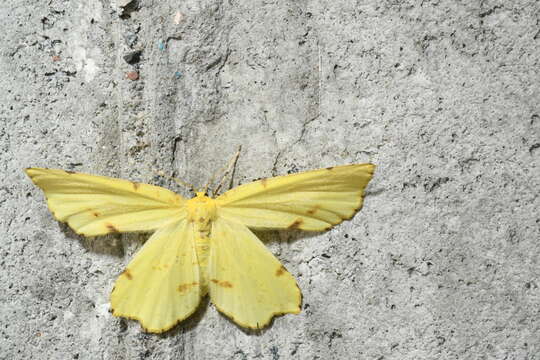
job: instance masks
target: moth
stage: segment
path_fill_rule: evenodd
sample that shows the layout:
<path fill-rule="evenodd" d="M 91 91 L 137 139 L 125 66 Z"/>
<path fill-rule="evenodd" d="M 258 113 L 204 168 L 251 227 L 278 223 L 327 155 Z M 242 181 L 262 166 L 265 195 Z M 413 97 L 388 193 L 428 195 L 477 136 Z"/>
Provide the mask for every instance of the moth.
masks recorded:
<path fill-rule="evenodd" d="M 295 279 L 250 229 L 297 229 L 307 231 L 325 231 L 347 219 L 351 219 L 362 206 L 365 189 L 375 170 L 374 164 L 352 164 L 263 179 L 238 186 L 214 198 L 207 195 L 206 190 L 193 190 L 195 196 L 188 199 L 162 187 L 119 179 L 56 169 L 30 168 L 24 170 L 33 182 L 44 191 L 49 209 L 57 220 L 66 223 L 78 234 L 88 237 L 127 232 L 153 232 L 118 278 L 110 296 L 111 311 L 114 316 L 138 320 L 145 331 L 155 333 L 167 331 L 195 312 L 202 298 L 208 294 L 216 308 L 240 326 L 255 329 L 268 325 L 274 316 L 288 313 L 297 314 L 301 311 L 302 296 Z"/>

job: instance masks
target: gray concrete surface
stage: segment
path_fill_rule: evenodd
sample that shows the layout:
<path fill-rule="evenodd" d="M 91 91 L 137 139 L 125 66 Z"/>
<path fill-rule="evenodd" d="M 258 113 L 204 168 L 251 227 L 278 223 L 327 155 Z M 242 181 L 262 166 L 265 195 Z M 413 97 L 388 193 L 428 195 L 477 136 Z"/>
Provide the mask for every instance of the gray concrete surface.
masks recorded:
<path fill-rule="evenodd" d="M 539 208 L 540 110 L 539 106 L 540 8 L 538 1 L 386 1 L 138 0 L 38 1 L 11 0 L 0 3 L 0 232 L 0 359 L 412 359 L 540 359 L 540 221 Z M 183 191 L 149 171 L 155 167 L 199 185 L 241 145 L 244 149 L 236 170 L 235 184 L 261 177 L 348 163 L 375 162 L 379 168 L 368 190 L 364 209 L 353 220 L 317 236 L 286 232 L 261 234 L 270 247 L 297 278 L 304 295 L 304 312 L 277 318 L 271 327 L 258 333 L 244 332 L 206 303 L 193 318 L 162 336 L 142 333 L 137 323 L 113 318 L 108 312 L 108 296 L 116 277 L 146 237 L 139 235 L 83 239 L 52 219 L 42 196 L 21 171 L 28 166 L 56 167 L 148 182 Z M 127 60 L 123 57 L 138 49 L 142 53 Z M 127 77 L 134 70 L 140 75 L 136 81 Z"/>

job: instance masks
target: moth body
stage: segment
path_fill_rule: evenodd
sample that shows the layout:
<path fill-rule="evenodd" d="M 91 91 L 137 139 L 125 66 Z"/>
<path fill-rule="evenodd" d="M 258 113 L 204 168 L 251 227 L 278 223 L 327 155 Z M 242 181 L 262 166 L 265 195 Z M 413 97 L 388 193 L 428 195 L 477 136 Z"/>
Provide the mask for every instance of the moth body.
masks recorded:
<path fill-rule="evenodd" d="M 187 201 L 186 204 L 187 216 L 188 222 L 192 223 L 196 232 L 202 237 L 208 237 L 211 230 L 211 223 L 216 217 L 216 205 L 215 200 L 205 195 L 201 192 L 197 192 L 195 197 Z"/>
<path fill-rule="evenodd" d="M 210 246 L 210 239 L 212 222 L 216 217 L 216 209 L 215 200 L 207 196 L 202 192 L 197 192 L 195 197 L 186 202 L 187 218 L 189 224 L 193 229 L 197 260 L 200 270 L 201 292 L 204 297 L 208 292 L 208 262 Z"/>

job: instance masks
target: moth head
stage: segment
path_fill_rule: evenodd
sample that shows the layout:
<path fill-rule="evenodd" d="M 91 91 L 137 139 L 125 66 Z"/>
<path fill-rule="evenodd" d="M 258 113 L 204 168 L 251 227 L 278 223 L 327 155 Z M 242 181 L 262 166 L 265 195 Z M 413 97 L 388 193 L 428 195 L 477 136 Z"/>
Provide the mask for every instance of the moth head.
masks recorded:
<path fill-rule="evenodd" d="M 202 191 L 197 191 L 196 196 L 191 199 L 187 201 L 186 206 L 188 213 L 188 218 L 190 222 L 196 221 L 202 223 L 206 223 L 211 220 L 215 218 L 216 213 L 216 209 L 215 200 L 209 197 Z"/>
<path fill-rule="evenodd" d="M 202 198 L 206 197 L 206 191 L 202 190 L 197 190 L 199 191 L 195 191 L 196 198 Z"/>

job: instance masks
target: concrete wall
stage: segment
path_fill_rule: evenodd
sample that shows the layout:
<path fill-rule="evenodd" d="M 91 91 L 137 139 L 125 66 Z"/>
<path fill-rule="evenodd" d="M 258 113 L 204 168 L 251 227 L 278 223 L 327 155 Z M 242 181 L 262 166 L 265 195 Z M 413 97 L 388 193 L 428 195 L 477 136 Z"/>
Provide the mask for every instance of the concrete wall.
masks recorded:
<path fill-rule="evenodd" d="M 540 141 L 539 75 L 540 7 L 537 1 L 387 1 L 145 0 L 29 1 L 11 0 L 0 4 L 0 231 L 0 357 L 7 359 L 418 359 L 540 359 L 539 169 Z M 182 190 L 150 171 L 155 168 L 200 185 L 232 155 L 238 145 L 244 146 L 235 177 L 235 185 L 257 178 L 341 164 L 374 162 L 379 168 L 368 190 L 364 208 L 354 219 L 315 237 L 295 232 L 271 232 L 261 237 L 297 278 L 305 299 L 302 314 L 279 317 L 267 330 L 256 333 L 244 332 L 206 303 L 194 317 L 164 335 L 144 334 L 137 323 L 111 317 L 107 300 L 114 280 L 146 237 L 139 234 L 83 239 L 52 219 L 41 193 L 21 171 L 28 166 L 42 166 L 121 177 Z"/>

